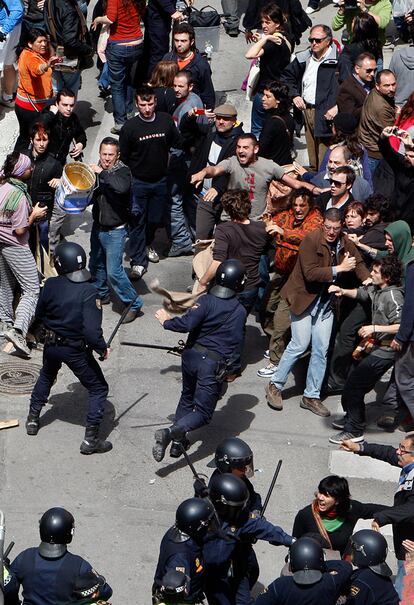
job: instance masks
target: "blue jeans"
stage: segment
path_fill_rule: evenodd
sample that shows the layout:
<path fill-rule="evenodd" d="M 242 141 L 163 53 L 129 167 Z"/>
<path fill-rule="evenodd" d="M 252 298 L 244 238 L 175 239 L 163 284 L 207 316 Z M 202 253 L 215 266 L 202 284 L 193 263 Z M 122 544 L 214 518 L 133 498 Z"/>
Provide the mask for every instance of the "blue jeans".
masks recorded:
<path fill-rule="evenodd" d="M 368 156 L 368 163 L 372 176 L 374 176 L 375 171 L 378 166 L 379 165 L 381 160 L 380 159 L 372 158 Z"/>
<path fill-rule="evenodd" d="M 164 178 L 154 183 L 146 182 L 133 177 L 132 182 L 132 212 L 134 219 L 131 225 L 128 246 L 128 253 L 131 259 L 131 266 L 138 265 L 142 266 L 146 268 L 148 264 L 147 250 L 146 247 L 152 243 L 157 228 L 163 223 L 165 215 L 167 202 L 167 179 Z"/>
<path fill-rule="evenodd" d="M 106 52 L 109 80 L 111 87 L 113 110 L 114 120 L 116 125 L 123 125 L 127 120 L 127 114 L 133 113 L 134 93 L 132 73 L 135 65 L 143 53 L 142 44 L 134 45 L 123 45 L 110 42 L 107 46 Z"/>
<path fill-rule="evenodd" d="M 171 155 L 170 160 L 167 179 L 170 199 L 170 237 L 175 248 L 186 248 L 192 245 L 191 235 L 186 216 L 184 211 L 185 197 L 187 186 L 188 165 L 183 156 Z"/>
<path fill-rule="evenodd" d="M 53 70 L 52 81 L 54 94 L 65 88 L 70 90 L 77 96 L 81 83 L 81 71 L 67 72 L 62 72 Z"/>
<path fill-rule="evenodd" d="M 252 110 L 251 117 L 251 132 L 258 138 L 259 138 L 263 125 L 266 115 L 262 105 L 263 93 L 256 93 L 253 98 Z"/>
<path fill-rule="evenodd" d="M 109 79 L 109 73 L 108 64 L 107 62 L 103 64 L 103 67 L 100 75 L 98 81 L 98 86 L 99 86 L 105 89 L 109 88 L 110 84 Z"/>
<path fill-rule="evenodd" d="M 311 354 L 307 374 L 304 396 L 311 398 L 319 398 L 327 363 L 327 355 L 334 318 L 333 312 L 323 318 L 322 313 L 318 311 L 313 317 L 310 312 L 306 311 L 298 316 L 291 313 L 291 339 L 283 354 L 276 371 L 273 375 L 271 381 L 279 390 L 283 389 L 289 374 L 297 361 L 311 344 Z"/>
<path fill-rule="evenodd" d="M 399 596 L 400 600 L 402 600 L 403 592 L 403 581 L 404 577 L 406 574 L 405 565 L 405 561 L 403 560 L 397 560 L 397 573 L 394 584 L 394 587 Z"/>
<path fill-rule="evenodd" d="M 91 246 L 89 267 L 95 283 L 94 284 L 99 294 L 99 298 L 104 298 L 110 294 L 108 282 L 122 302 L 126 305 L 130 304 L 132 300 L 136 299 L 130 310 L 138 311 L 143 305 L 143 300 L 138 296 L 127 275 L 123 266 L 123 260 L 124 246 L 127 233 L 126 228 L 113 229 L 108 231 L 102 231 L 96 223 L 93 223 L 90 242 Z"/>

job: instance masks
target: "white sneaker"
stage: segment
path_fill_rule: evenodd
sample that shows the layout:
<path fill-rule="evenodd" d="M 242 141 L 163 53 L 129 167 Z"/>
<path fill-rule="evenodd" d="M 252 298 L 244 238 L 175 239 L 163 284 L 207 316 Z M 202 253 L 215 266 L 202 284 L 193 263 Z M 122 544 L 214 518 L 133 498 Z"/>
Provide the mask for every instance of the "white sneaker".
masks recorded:
<path fill-rule="evenodd" d="M 257 375 L 260 377 L 268 378 L 273 376 L 273 375 L 276 371 L 278 366 L 276 364 L 270 363 L 268 365 L 263 368 L 262 368 L 257 371 Z"/>
<path fill-rule="evenodd" d="M 4 338 L 13 344 L 17 352 L 23 355 L 24 357 L 29 358 L 31 357 L 31 352 L 28 346 L 27 347 L 26 339 L 23 335 L 13 328 L 4 333 Z"/>
<path fill-rule="evenodd" d="M 313 14 L 313 13 L 317 12 L 318 9 L 316 9 L 310 6 L 309 6 L 305 9 L 305 13 L 309 15 Z"/>
<path fill-rule="evenodd" d="M 159 256 L 157 253 L 153 248 L 149 247 L 147 252 L 148 258 L 149 261 L 153 263 L 158 263 L 160 259 L 159 260 Z"/>
<path fill-rule="evenodd" d="M 143 275 L 147 272 L 147 270 L 144 266 L 138 265 L 133 265 L 130 271 L 130 275 L 129 275 L 131 279 L 141 279 Z"/>
<path fill-rule="evenodd" d="M 264 354 L 263 357 L 266 359 L 270 359 L 270 351 L 271 350 L 267 349 Z"/>

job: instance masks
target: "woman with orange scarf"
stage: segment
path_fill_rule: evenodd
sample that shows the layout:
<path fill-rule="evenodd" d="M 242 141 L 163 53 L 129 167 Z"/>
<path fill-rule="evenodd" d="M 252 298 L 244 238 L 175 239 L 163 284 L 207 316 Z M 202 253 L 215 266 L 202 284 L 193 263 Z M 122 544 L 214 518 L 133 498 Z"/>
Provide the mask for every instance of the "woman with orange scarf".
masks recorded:
<path fill-rule="evenodd" d="M 390 507 L 379 504 L 364 503 L 351 499 L 348 482 L 345 478 L 334 475 L 330 475 L 321 480 L 312 503 L 299 511 L 295 518 L 292 534 L 296 539 L 310 533 L 319 533 L 324 540 L 324 547 L 338 551 L 343 554 L 356 524 L 359 519 L 372 519 L 377 511 L 384 510 Z"/>

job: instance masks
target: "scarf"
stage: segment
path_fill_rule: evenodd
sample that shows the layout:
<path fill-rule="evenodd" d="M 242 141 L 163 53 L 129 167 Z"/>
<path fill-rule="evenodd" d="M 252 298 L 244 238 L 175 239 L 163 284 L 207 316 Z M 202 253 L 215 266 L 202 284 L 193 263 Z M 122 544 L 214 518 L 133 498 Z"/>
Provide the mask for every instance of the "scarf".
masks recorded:
<path fill-rule="evenodd" d="M 3 206 L 1 210 L 2 215 L 9 219 L 16 211 L 23 197 L 25 197 L 29 212 L 29 215 L 32 209 L 32 201 L 27 189 L 27 187 L 21 180 L 15 179 L 11 177 L 6 182 L 13 186 L 12 192 L 11 190 L 8 195 L 4 201 Z"/>
<path fill-rule="evenodd" d="M 319 510 L 318 502 L 315 498 L 311 505 L 312 513 L 318 528 L 319 532 L 332 550 L 332 545 L 331 541 L 328 534 L 340 528 L 343 524 L 345 520 L 344 518 L 338 516 L 338 513 L 334 510 L 328 512 L 322 516 Z"/>

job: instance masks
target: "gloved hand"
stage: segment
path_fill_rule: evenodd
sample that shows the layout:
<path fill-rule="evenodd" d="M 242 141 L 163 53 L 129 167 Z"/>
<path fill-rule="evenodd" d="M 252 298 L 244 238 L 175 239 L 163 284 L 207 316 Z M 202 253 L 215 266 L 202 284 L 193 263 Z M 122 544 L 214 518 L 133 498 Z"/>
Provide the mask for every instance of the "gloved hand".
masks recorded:
<path fill-rule="evenodd" d="M 196 478 L 193 484 L 194 492 L 196 497 L 204 498 L 208 497 L 209 494 L 208 489 L 206 483 L 204 479 L 200 477 Z"/>

